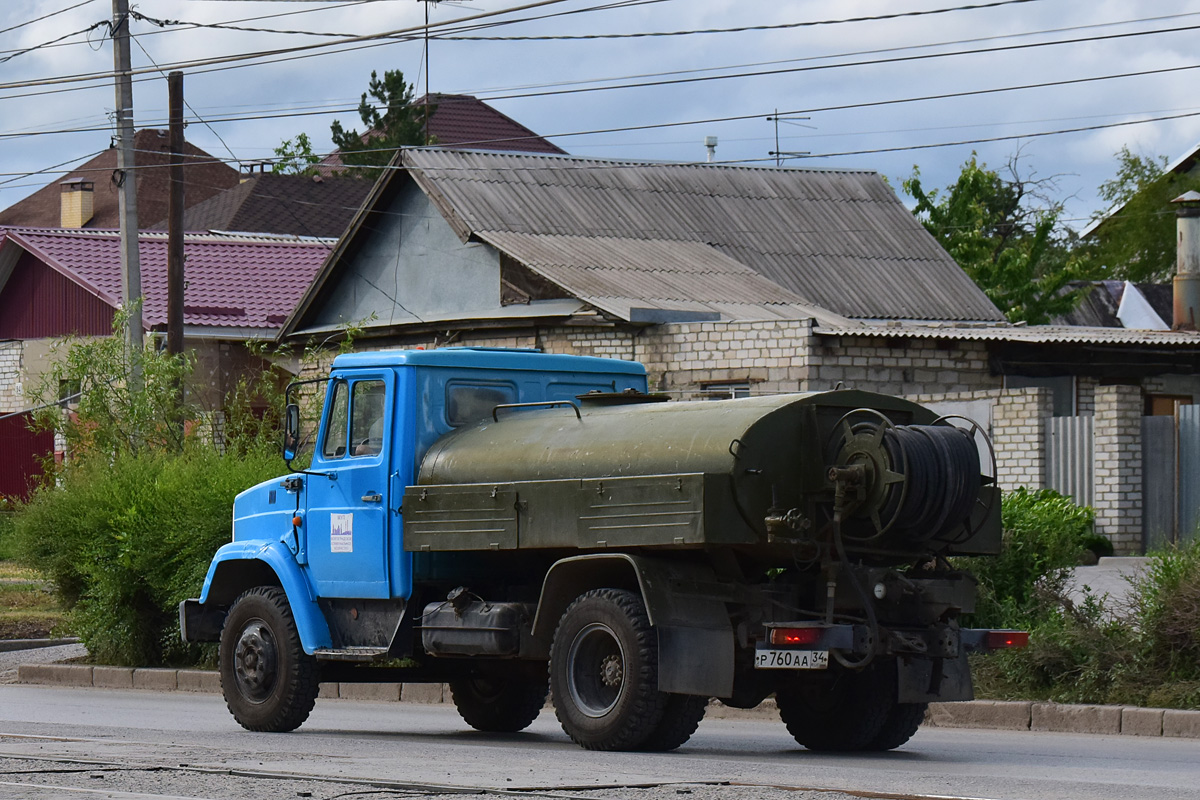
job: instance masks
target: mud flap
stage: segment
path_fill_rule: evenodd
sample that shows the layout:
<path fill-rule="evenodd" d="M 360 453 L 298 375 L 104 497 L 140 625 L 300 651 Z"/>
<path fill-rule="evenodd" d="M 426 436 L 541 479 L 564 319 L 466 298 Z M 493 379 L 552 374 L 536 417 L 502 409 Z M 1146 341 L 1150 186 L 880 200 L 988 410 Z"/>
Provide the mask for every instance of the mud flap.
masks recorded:
<path fill-rule="evenodd" d="M 663 692 L 722 697 L 728 697 L 732 692 L 734 673 L 734 640 L 731 632 L 692 627 L 660 625 L 656 627 L 658 634 L 659 658 L 658 689 Z"/>
<path fill-rule="evenodd" d="M 957 658 L 927 658 L 902 656 L 897 658 L 898 688 L 898 703 L 917 703 L 969 700 L 974 698 L 972 681 L 966 652 L 960 652 Z"/>

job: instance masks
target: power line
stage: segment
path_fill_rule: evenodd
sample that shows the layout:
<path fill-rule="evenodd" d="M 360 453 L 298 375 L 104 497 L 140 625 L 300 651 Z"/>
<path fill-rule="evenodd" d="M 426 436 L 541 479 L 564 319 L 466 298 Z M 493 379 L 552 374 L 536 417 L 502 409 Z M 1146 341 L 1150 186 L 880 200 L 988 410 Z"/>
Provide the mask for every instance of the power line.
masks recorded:
<path fill-rule="evenodd" d="M 828 54 L 721 66 L 635 74 L 602 78 L 521 85 L 509 87 L 494 87 L 475 90 L 475 95 L 490 95 L 501 92 L 601 83 L 616 80 L 628 80 L 674 76 L 717 71 L 820 61 L 838 58 L 845 58 L 976 43 L 1093 29 L 1200 16 L 1200 12 L 1185 13 L 1081 25 L 944 41 Z"/>
<path fill-rule="evenodd" d="M 619 39 L 778 30 L 848 23 L 891 20 L 907 17 L 918 17 L 967 10 L 986 9 L 1024 3 L 1039 2 L 1044 0 L 996 0 L 992 2 L 938 9 L 836 19 L 710 29 L 603 34 L 523 36 L 495 36 L 445 35 L 430 37 L 449 40 L 512 41 L 576 40 Z M 244 27 L 228 23 L 202 23 L 179 20 L 160 20 L 134 13 L 136 18 L 162 27 L 184 25 L 195 27 L 278 34 L 335 37 L 354 37 L 353 33 Z M 647 1 L 611 4 L 610 7 L 624 7 L 628 5 L 639 5 Z M 578 9 L 535 19 L 579 13 Z M 482 25 L 477 28 L 491 27 L 491 25 Z M 658 3 L 664 0 L 651 0 Z"/>
<path fill-rule="evenodd" d="M 20 49 L 11 51 L 6 55 L 0 58 L 0 63 L 4 63 L 13 59 L 21 55 L 36 51 L 75 36 L 88 33 L 98 28 L 110 25 L 109 21 L 102 20 L 80 30 L 61 35 L 56 38 L 43 43 Z"/>
<path fill-rule="evenodd" d="M 1189 118 L 1200 116 L 1200 110 L 1183 113 L 1140 119 L 1053 130 L 939 143 L 891 147 L 829 153 L 814 153 L 804 158 L 829 158 L 849 156 L 932 149 L 973 144 L 980 144 L 1084 132 L 1158 122 Z M 750 159 L 735 163 L 747 163 L 764 159 Z"/>
<path fill-rule="evenodd" d="M 27 21 L 22 22 L 0 30 L 0 35 L 35 23 L 65 13 L 93 2 L 95 0 L 82 0 L 82 1 L 57 11 L 51 12 Z"/>
<path fill-rule="evenodd" d="M 446 35 L 435 37 L 441 39 L 471 41 L 564 41 L 644 38 L 779 30 L 850 23 L 891 20 L 908 17 L 918 17 L 970 10 L 987 9 L 1011 5 L 1043 1 L 1039 0 L 998 0 L 992 2 L 954 7 L 837 19 L 719 28 L 649 32 L 568 35 L 512 36 L 497 36 Z"/>
<path fill-rule="evenodd" d="M 179 70 L 226 64 L 300 53 L 312 55 L 311 51 L 342 52 L 325 50 L 327 48 L 397 38 L 405 34 L 414 34 L 425 30 L 425 25 L 417 25 L 376 34 L 368 34 L 325 43 L 316 43 L 245 53 L 239 53 L 171 63 L 159 68 L 137 68 L 129 71 L 131 76 L 155 72 L 160 69 Z M 112 71 L 99 73 L 84 73 L 50 78 L 0 83 L 0 90 L 112 79 Z M 561 3 L 567 0 L 536 0 L 525 4 L 495 11 L 484 12 L 459 20 L 440 23 L 431 23 L 430 28 L 443 27 L 465 21 L 488 18 Z"/>
<path fill-rule="evenodd" d="M 1200 25 L 1192 25 L 1174 28 L 1107 34 L 1081 38 L 1014 44 L 938 53 L 928 53 L 823 65 L 813 65 L 773 70 L 765 70 L 714 76 L 706 76 L 614 85 L 545 91 L 492 95 L 488 99 L 512 99 L 605 91 L 615 89 L 642 88 L 669 85 L 676 85 L 737 78 L 798 73 L 856 66 L 874 66 L 960 56 L 1015 51 L 1068 44 L 1074 44 L 1198 30 Z"/>

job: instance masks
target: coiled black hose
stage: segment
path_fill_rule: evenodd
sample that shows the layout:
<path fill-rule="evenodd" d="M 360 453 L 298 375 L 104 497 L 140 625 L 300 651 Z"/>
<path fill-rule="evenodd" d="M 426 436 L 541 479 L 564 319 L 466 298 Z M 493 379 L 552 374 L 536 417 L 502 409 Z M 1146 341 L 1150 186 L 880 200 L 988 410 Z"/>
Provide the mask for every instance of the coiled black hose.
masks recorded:
<path fill-rule="evenodd" d="M 899 483 L 894 487 L 890 505 L 900 504 L 895 511 L 898 529 L 911 540 L 922 541 L 937 539 L 966 525 L 979 496 L 981 486 L 979 453 L 971 432 L 949 425 L 937 426 L 894 426 L 885 431 L 883 443 L 893 465 L 905 465 L 904 489 Z M 897 495 L 903 490 L 902 502 Z"/>

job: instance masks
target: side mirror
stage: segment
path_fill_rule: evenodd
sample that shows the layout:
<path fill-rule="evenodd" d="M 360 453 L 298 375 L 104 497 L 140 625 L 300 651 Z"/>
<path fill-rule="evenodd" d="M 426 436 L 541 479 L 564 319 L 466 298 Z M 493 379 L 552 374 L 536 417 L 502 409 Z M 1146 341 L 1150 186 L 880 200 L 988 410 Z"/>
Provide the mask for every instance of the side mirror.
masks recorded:
<path fill-rule="evenodd" d="M 286 462 L 290 463 L 296 457 L 300 444 L 300 419 L 299 406 L 294 403 L 290 403 L 285 407 L 284 423 L 283 456 Z"/>

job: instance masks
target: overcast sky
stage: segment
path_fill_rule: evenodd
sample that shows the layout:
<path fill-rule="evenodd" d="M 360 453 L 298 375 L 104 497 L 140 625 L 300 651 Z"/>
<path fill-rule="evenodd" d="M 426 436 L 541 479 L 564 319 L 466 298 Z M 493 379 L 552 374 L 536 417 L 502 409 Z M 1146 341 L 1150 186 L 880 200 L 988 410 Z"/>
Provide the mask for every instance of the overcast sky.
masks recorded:
<path fill-rule="evenodd" d="M 338 41 L 335 37 L 194 27 L 183 23 L 220 23 L 277 30 L 367 35 L 421 26 L 427 9 L 421 0 L 141 0 L 133 10 L 170 25 L 134 20 L 134 68 L 184 65 L 189 140 L 214 156 L 235 162 L 269 158 L 280 141 L 306 131 L 319 151 L 329 150 L 329 121 L 362 128 L 353 110 L 372 70 L 401 69 L 409 80 L 434 92 L 475 94 L 575 155 L 702 162 L 705 136 L 718 136 L 717 161 L 774 165 L 776 126 L 766 118 L 780 111 L 779 151 L 812 155 L 785 161 L 786 166 L 876 169 L 896 186 L 918 165 L 928 186 L 947 185 L 974 150 L 990 166 L 1001 167 L 1019 150 L 1022 172 L 1058 177 L 1058 194 L 1079 229 L 1100 206 L 1095 188 L 1114 173 L 1118 148 L 1175 159 L 1200 142 L 1200 0 L 574 0 L 523 4 L 513 0 L 431 3 L 428 16 L 435 25 L 525 5 L 534 7 L 474 23 L 507 23 L 470 31 L 435 27 L 430 45 L 428 77 L 421 38 L 337 45 L 281 57 L 235 62 L 220 69 L 183 63 L 223 56 Z M 4 0 L 0 10 L 0 121 L 0 209 L 65 174 L 68 166 L 28 176 L 75 157 L 78 163 L 110 145 L 111 79 L 14 87 L 15 83 L 112 71 L 112 49 L 105 26 L 80 32 L 111 17 L 111 0 Z M 166 127 L 166 79 L 147 73 L 134 86 L 137 127 Z M 523 40 L 514 38 L 716 30 L 744 27 L 761 29 L 647 37 Z M 1054 82 L 1062 85 L 925 100 L 914 99 Z M 841 20 L 957 8 L 961 10 L 864 21 Z M 903 149 L 1001 137 L 1024 137 L 922 149 Z M 1031 134 L 1078 128 L 1096 129 L 1040 137 Z M 91 132 L 33 134 L 81 127 Z M 584 133 L 633 126 L 637 131 Z M 79 5 L 29 25 L 21 23 Z M 460 37 L 504 37 L 500 42 Z"/>

